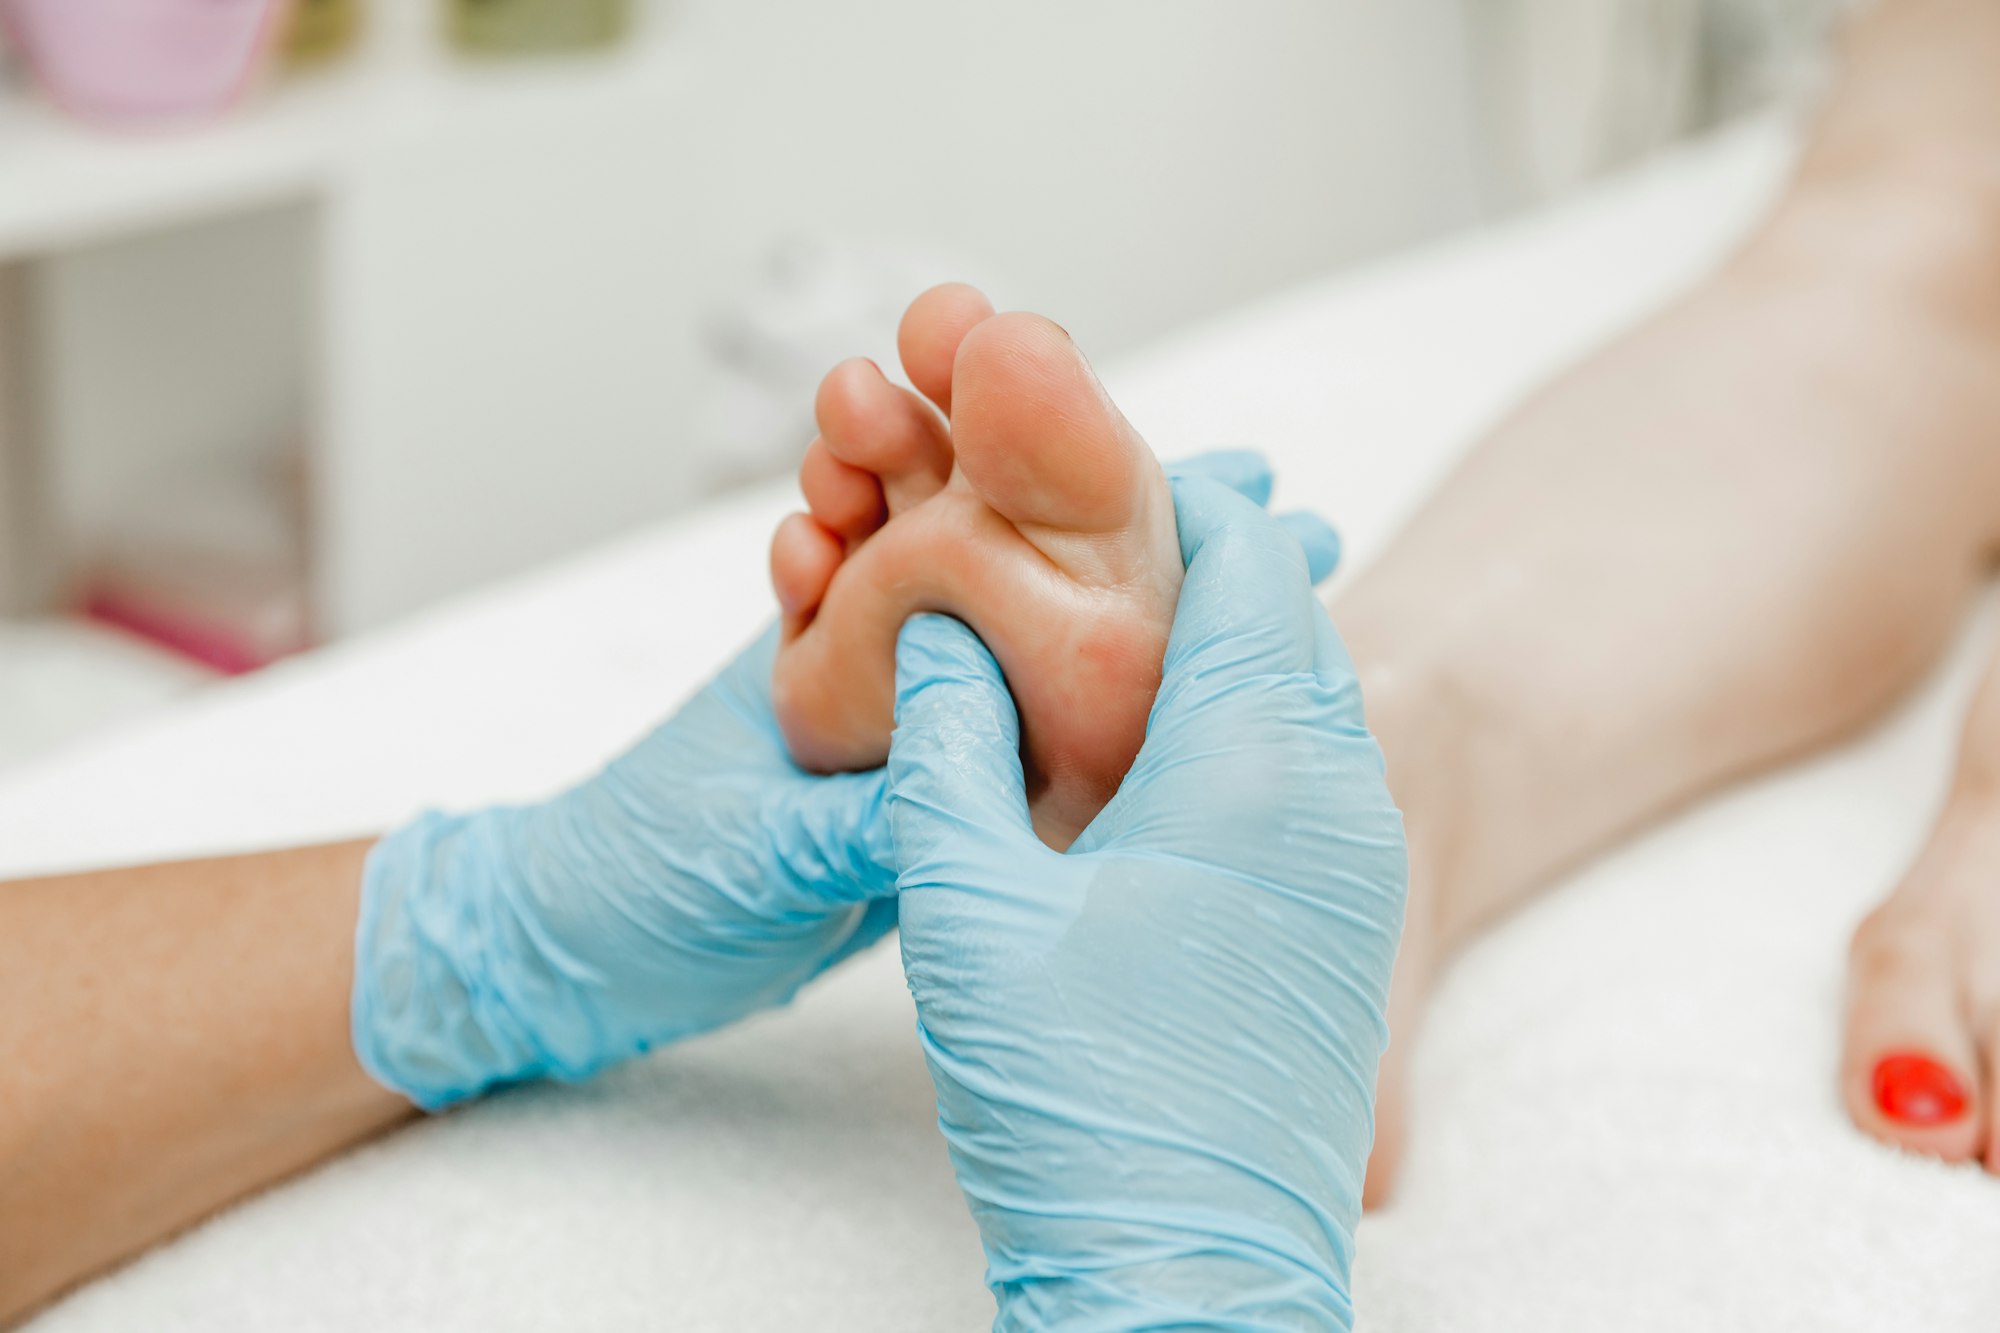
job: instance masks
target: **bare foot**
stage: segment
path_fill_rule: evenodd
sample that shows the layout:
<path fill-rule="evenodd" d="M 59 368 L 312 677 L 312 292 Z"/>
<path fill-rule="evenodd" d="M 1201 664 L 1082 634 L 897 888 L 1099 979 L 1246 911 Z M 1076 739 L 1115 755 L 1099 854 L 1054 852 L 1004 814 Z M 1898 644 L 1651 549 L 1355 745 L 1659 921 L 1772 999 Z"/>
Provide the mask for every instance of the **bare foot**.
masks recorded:
<path fill-rule="evenodd" d="M 1842 1092 L 1850 1115 L 1865 1132 L 1899 1147 L 1957 1162 L 1980 1159 L 1988 1170 L 2000 1175 L 2000 964 L 2000 658 L 1995 658 L 1968 720 L 1952 792 L 1924 850 L 1897 890 L 1858 927 L 1852 950 Z"/>
<path fill-rule="evenodd" d="M 1169 485 L 1153 455 L 1105 394 L 1064 330 L 1035 314 L 996 314 L 972 288 L 954 285 L 927 291 L 907 311 L 898 338 L 905 370 L 924 396 L 949 415 L 949 427 L 922 399 L 889 383 L 871 362 L 850 360 L 826 376 L 815 407 L 821 434 L 809 448 L 799 479 L 811 512 L 788 517 L 773 537 L 772 576 L 784 617 L 773 682 L 777 715 L 795 760 L 816 772 L 864 769 L 885 762 L 892 728 L 895 642 L 903 621 L 920 611 L 946 612 L 968 623 L 995 654 L 1021 710 L 1024 763 L 1037 830 L 1052 846 L 1066 847 L 1116 790 L 1142 743 L 1183 573 Z"/>

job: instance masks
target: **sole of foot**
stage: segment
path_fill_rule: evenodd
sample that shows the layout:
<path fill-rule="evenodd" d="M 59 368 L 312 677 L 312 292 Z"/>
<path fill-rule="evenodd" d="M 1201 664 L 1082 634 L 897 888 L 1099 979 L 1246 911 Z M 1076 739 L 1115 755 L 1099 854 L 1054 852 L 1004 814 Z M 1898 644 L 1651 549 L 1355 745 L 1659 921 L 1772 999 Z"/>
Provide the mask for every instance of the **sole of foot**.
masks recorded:
<path fill-rule="evenodd" d="M 809 512 L 788 517 L 773 537 L 772 578 L 783 616 L 773 684 L 777 718 L 797 763 L 822 772 L 869 769 L 885 761 L 893 722 L 896 636 L 908 616 L 928 611 L 953 615 L 979 633 L 1007 677 L 1021 715 L 1024 765 L 1037 830 L 1053 846 L 1066 847 L 1113 794 L 1142 743 L 1183 573 L 1168 482 L 1150 450 L 1117 410 L 1064 330 L 1036 314 L 998 314 L 972 289 L 954 284 L 926 292 L 905 313 L 898 348 L 915 393 L 892 385 L 870 361 L 847 361 L 828 374 L 815 401 L 818 430 L 799 472 Z"/>

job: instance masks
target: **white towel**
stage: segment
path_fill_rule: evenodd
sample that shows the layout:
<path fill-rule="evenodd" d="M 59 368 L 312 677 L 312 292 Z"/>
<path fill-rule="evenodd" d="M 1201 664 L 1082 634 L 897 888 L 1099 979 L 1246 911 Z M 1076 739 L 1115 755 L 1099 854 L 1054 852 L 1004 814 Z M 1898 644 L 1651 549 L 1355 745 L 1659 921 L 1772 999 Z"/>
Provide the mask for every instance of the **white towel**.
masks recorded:
<path fill-rule="evenodd" d="M 1859 913 L 1894 881 L 1935 807 L 1983 634 L 1973 632 L 1937 681 L 1888 725 L 1830 757 L 1709 804 L 1598 865 L 1478 943 L 1446 977 L 1417 1057 L 1415 1140 L 1399 1202 L 1363 1226 L 1358 1298 L 1372 1330 L 1991 1330 L 2000 1299 L 2000 1181 L 1898 1156 L 1863 1140 L 1841 1118 L 1833 1080 L 1844 937 Z M 528 1088 L 403 1132 L 257 1198 L 67 1300 L 35 1331 L 412 1329 L 971 1330 L 990 1320 L 977 1243 L 945 1164 L 893 949 L 884 949 L 815 988 L 789 1011 L 663 1053 L 581 1088 Z M 548 792 L 616 753 L 768 615 L 762 551 L 787 495 L 769 490 L 199 700 L 165 718 L 0 779 L 0 872 L 332 837 L 380 827 L 430 802 L 469 803 Z M 1106 376 L 1135 422 L 1166 455 L 1214 444 L 1259 444 L 1281 461 L 1281 501 L 1312 502 L 1344 526 L 1356 562 L 1367 557 L 1482 424 L 1529 383 L 1688 280 L 1740 229 L 1784 164 L 1783 133 L 1765 127 L 1719 140 L 1549 216 L 1287 297 L 1178 340 Z"/>

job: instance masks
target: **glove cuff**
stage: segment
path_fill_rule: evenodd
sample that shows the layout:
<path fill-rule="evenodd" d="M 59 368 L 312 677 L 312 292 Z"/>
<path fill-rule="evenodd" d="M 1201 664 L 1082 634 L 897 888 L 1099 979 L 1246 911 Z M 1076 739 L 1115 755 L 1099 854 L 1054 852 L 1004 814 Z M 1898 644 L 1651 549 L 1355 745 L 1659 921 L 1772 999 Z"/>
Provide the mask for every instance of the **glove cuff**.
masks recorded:
<path fill-rule="evenodd" d="M 503 1083 L 576 1072 L 520 1016 L 527 1013 L 560 1013 L 571 1005 L 531 1008 L 516 1001 L 526 989 L 546 990 L 555 978 L 539 958 L 515 906 L 517 895 L 507 877 L 516 861 L 508 852 L 516 824 L 528 812 L 499 808 L 462 817 L 430 812 L 376 844 L 365 865 L 356 935 L 350 1030 L 355 1054 L 370 1076 L 427 1110 L 437 1111 Z"/>

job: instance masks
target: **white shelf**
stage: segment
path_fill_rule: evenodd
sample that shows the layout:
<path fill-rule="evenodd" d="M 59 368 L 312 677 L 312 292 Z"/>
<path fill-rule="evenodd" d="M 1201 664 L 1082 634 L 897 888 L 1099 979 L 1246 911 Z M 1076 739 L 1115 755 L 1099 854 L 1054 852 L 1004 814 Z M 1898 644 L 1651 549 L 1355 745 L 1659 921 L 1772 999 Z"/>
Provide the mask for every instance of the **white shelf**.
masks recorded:
<path fill-rule="evenodd" d="M 476 131 L 483 122 L 501 126 L 513 115 L 545 113 L 555 106 L 624 95 L 653 86 L 665 75 L 662 44 L 641 42 L 618 54 L 486 64 L 432 49 L 389 56 L 361 54 L 329 70 L 284 77 L 212 123 L 149 133 L 123 133 L 78 123 L 16 80 L 0 80 L 0 263 L 114 237 L 306 196 L 333 183 L 342 166 L 364 155 L 440 132 Z"/>
<path fill-rule="evenodd" d="M 122 135 L 77 124 L 20 86 L 9 87 L 0 99 L 0 261 L 65 248 L 120 234 L 264 204 L 310 191 L 323 179 L 338 137 L 341 103 L 351 99 L 351 89 L 331 82 L 279 89 L 218 123 L 151 136 Z"/>

